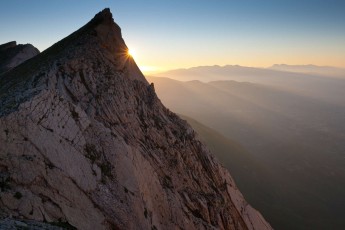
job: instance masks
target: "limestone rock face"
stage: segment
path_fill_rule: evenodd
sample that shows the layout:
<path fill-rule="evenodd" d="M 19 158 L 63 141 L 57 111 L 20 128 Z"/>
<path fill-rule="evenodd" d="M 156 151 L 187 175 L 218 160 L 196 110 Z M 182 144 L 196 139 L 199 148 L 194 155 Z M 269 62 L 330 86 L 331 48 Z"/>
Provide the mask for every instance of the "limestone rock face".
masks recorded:
<path fill-rule="evenodd" d="M 67 223 L 79 229 L 272 229 L 263 217 L 246 202 L 229 174 L 198 139 L 196 134 L 188 124 L 163 106 L 157 97 L 153 85 L 148 83 L 131 57 L 127 55 L 127 48 L 122 38 L 120 28 L 114 22 L 109 9 L 105 9 L 94 17 L 88 24 L 42 53 L 3 75 L 0 80 L 0 216 L 5 217 L 9 216 L 40 221 Z"/>
<path fill-rule="evenodd" d="M 18 45 L 15 41 L 14 41 L 8 43 L 0 45 L 0 74 L 5 72 L 17 66 L 27 60 L 35 56 L 40 53 L 39 50 L 30 44 L 21 45 L 23 44 Z"/>

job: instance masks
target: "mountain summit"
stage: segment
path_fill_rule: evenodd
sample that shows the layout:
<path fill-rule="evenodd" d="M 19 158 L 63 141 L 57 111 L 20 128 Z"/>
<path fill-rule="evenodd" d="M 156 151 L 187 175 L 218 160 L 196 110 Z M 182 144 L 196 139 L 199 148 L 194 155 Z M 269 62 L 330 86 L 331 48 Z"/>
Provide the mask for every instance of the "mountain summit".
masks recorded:
<path fill-rule="evenodd" d="M 80 229 L 272 229 L 257 211 L 247 204 L 228 172 L 223 168 L 199 140 L 191 127 L 184 121 L 164 107 L 156 95 L 153 85 L 148 83 L 133 60 L 127 53 L 127 47 L 122 39 L 120 27 L 115 24 L 108 8 L 99 13 L 86 25 L 40 54 L 0 76 L 0 218 L 11 216 L 18 219 L 28 219 L 70 225 Z"/>

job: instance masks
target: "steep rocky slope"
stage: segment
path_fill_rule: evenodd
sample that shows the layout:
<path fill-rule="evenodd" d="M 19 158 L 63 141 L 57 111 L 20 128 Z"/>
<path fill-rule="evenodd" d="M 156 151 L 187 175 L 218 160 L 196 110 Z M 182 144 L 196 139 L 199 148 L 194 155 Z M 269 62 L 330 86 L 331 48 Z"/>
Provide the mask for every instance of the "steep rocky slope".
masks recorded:
<path fill-rule="evenodd" d="M 257 211 L 247 204 L 228 172 L 224 169 L 197 138 L 193 129 L 176 115 L 165 108 L 157 97 L 153 85 L 149 85 L 131 57 L 127 55 L 127 48 L 122 38 L 120 28 L 114 23 L 109 9 L 105 9 L 94 17 L 88 24 L 42 53 L 3 75 L 0 80 L 0 217 L 10 216 L 41 221 L 66 223 L 80 229 L 272 229 Z"/>
<path fill-rule="evenodd" d="M 30 44 L 24 44 L 26 45 L 19 44 L 19 45 L 14 41 L 3 44 L 1 45 L 0 46 L 0 74 L 5 72 L 17 66 L 27 60 L 35 56 L 40 53 L 39 50 Z"/>

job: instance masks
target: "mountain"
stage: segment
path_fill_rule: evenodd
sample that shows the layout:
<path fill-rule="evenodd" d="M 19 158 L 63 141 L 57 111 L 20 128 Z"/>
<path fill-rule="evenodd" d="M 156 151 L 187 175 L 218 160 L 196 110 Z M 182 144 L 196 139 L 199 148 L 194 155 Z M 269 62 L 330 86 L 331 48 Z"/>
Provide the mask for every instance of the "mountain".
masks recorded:
<path fill-rule="evenodd" d="M 266 78 L 270 79 L 280 73 L 283 74 L 279 71 L 274 70 L 261 68 L 238 66 L 240 65 L 231 65 L 221 66 L 216 65 L 212 66 L 202 66 L 194 67 L 186 69 L 177 69 L 155 74 L 154 77 L 163 77 L 170 78 L 175 80 L 184 81 L 198 80 L 203 82 L 207 82 L 221 80 L 235 80 L 234 77 L 238 80 L 247 81 L 253 77 L 257 77 Z"/>
<path fill-rule="evenodd" d="M 238 185 L 247 181 L 246 180 L 241 177 L 249 177 L 252 175 L 257 175 L 259 170 L 264 170 L 258 161 L 240 144 L 235 141 L 228 138 L 224 136 L 218 132 L 189 117 L 182 115 L 180 115 L 181 118 L 186 120 L 198 134 L 200 139 L 204 142 L 215 155 L 224 165 L 231 173 L 235 179 Z M 259 180 L 262 178 L 255 178 Z"/>
<path fill-rule="evenodd" d="M 263 85 L 294 94 L 311 97 L 317 100 L 321 100 L 329 104 L 336 104 L 345 106 L 345 101 L 342 99 L 345 98 L 345 83 L 344 78 L 330 76 L 326 77 L 313 74 L 291 72 L 269 69 L 227 65 L 225 66 L 203 66 L 186 69 L 179 69 L 153 75 L 153 77 L 163 77 L 181 81 L 191 81 L 196 80 L 207 83 L 213 81 L 232 81 L 252 83 Z"/>
<path fill-rule="evenodd" d="M 276 195 L 278 193 L 272 185 L 273 181 L 269 172 L 259 160 L 254 156 L 239 143 L 226 137 L 215 130 L 187 116 L 181 115 L 181 118 L 186 119 L 188 122 L 198 134 L 200 138 L 210 149 L 224 166 L 229 170 L 240 190 L 244 192 L 245 198 L 250 201 L 251 204 L 268 214 L 265 216 L 270 216 L 269 204 Z"/>
<path fill-rule="evenodd" d="M 345 205 L 345 190 L 343 184 L 345 180 L 345 160 L 344 156 L 345 148 L 343 144 L 345 140 L 345 107 L 334 102 L 330 103 L 316 99 L 311 96 L 303 95 L 268 85 L 247 82 L 227 81 L 200 82 L 196 80 L 183 82 L 161 77 L 148 77 L 149 81 L 154 83 L 158 95 L 166 106 L 173 111 L 196 120 L 202 124 L 214 130 L 224 137 L 240 144 L 246 151 L 243 155 L 251 158 L 244 157 L 240 159 L 234 156 L 233 151 L 226 153 L 226 147 L 230 150 L 231 146 L 223 145 L 224 150 L 222 155 L 228 155 L 228 159 L 224 157 L 219 157 L 221 163 L 229 169 L 247 200 L 264 215 L 275 229 L 344 229 L 345 223 L 342 218 L 344 212 L 341 207 Z M 262 187 L 241 168 L 230 166 L 235 164 L 248 165 L 253 169 L 258 178 L 265 178 Z M 213 135 L 203 135 L 203 131 L 196 128 L 207 144 L 212 147 L 216 141 Z M 328 91 L 329 95 L 336 97 L 333 91 Z M 252 195 L 254 190 L 259 196 Z M 258 170 L 257 164 L 264 170 Z M 217 154 L 218 150 L 211 149 Z"/>
<path fill-rule="evenodd" d="M 22 45 L 23 44 L 16 45 L 18 44 L 14 41 L 0 45 L 0 74 L 1 74 L 13 68 L 18 65 L 35 56 L 40 53 L 39 50 L 30 44 Z"/>
<path fill-rule="evenodd" d="M 262 216 L 245 201 L 227 170 L 222 167 L 201 141 L 197 139 L 195 131 L 186 122 L 164 107 L 156 95 L 154 86 L 148 83 L 132 58 L 127 54 L 128 50 L 122 37 L 120 27 L 114 23 L 109 9 L 104 9 L 83 27 L 38 55 L 0 76 L 0 216 L 28 219 L 70 226 L 80 229 L 272 229 Z"/>
<path fill-rule="evenodd" d="M 272 66 L 268 69 L 283 71 L 299 73 L 315 74 L 317 75 L 337 77 L 345 77 L 345 69 L 327 66 L 306 65 L 292 65 L 280 64 L 276 64 Z"/>

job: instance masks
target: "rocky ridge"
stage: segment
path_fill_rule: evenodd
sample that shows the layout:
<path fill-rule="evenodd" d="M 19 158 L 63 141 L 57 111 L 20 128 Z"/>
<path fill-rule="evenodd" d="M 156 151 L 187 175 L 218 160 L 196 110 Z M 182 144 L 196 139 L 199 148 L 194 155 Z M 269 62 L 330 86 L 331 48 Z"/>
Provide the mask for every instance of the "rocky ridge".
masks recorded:
<path fill-rule="evenodd" d="M 114 23 L 109 9 L 105 9 L 94 17 L 88 24 L 42 53 L 1 76 L 0 83 L 0 216 L 5 217 L 9 216 L 40 221 L 66 223 L 79 229 L 272 229 L 262 216 L 246 202 L 229 174 L 198 139 L 196 134 L 186 122 L 164 107 L 156 95 L 153 84 L 148 83 L 133 60 L 127 53 L 127 48 L 122 38 L 120 27 Z"/>
<path fill-rule="evenodd" d="M 18 44 L 14 41 L 3 44 L 1 45 L 0 46 L 0 75 L 5 72 L 15 67 L 40 53 L 38 49 L 33 46 L 33 45 L 29 44 L 21 45 L 23 44 L 16 45 Z"/>

